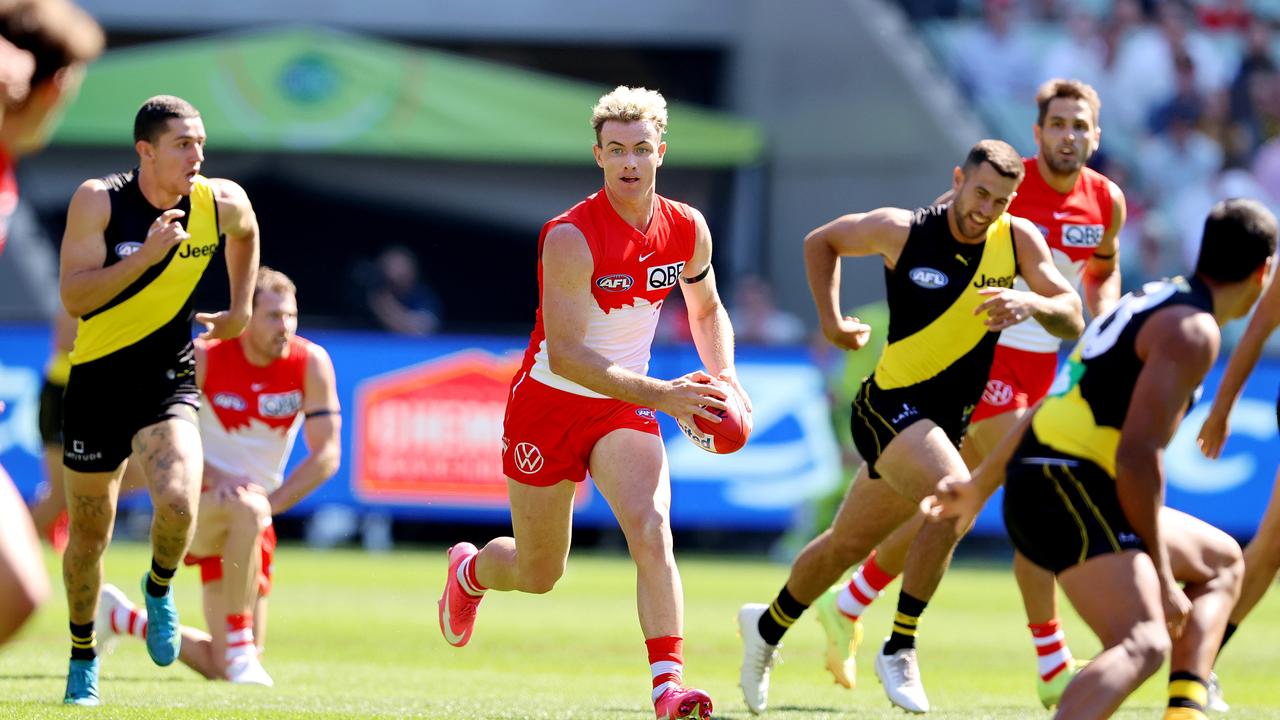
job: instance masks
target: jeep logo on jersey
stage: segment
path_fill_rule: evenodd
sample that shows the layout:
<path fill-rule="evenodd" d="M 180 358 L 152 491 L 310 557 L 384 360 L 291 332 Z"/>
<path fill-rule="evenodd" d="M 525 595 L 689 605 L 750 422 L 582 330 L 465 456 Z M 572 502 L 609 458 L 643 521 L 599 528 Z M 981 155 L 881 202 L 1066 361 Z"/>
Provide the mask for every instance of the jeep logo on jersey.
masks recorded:
<path fill-rule="evenodd" d="M 633 279 L 630 275 L 622 274 L 616 274 L 597 278 L 596 285 L 601 289 L 611 292 L 621 292 L 630 289 L 634 283 Z"/>
<path fill-rule="evenodd" d="M 142 243 L 129 241 L 131 242 L 122 242 L 116 245 L 115 252 L 119 258 L 125 258 L 130 256 L 141 249 L 143 245 Z"/>
<path fill-rule="evenodd" d="M 1104 225 L 1079 225 L 1063 224 L 1062 229 L 1062 245 L 1066 247 L 1095 247 L 1099 245 L 1104 232 Z"/>
<path fill-rule="evenodd" d="M 258 406 L 259 414 L 265 418 L 285 418 L 294 415 L 300 410 L 302 401 L 302 391 L 294 390 L 289 392 L 259 395 Z"/>
<path fill-rule="evenodd" d="M 247 405 L 244 399 L 238 395 L 226 392 L 215 393 L 213 399 L 213 403 L 215 407 L 231 410 L 239 412 L 243 412 L 247 409 Z"/>
<path fill-rule="evenodd" d="M 1015 276 L 990 276 L 983 274 L 973 281 L 973 286 L 980 289 L 994 287 L 1009 288 L 1013 288 Z"/>
<path fill-rule="evenodd" d="M 189 243 L 183 245 L 178 253 L 178 257 L 183 258 L 204 257 L 212 255 L 217 249 L 218 243 L 214 242 L 201 246 L 196 246 Z"/>
<path fill-rule="evenodd" d="M 675 285 L 680 273 L 685 265 L 685 261 L 654 267 L 647 269 L 648 285 L 648 290 L 656 290 L 669 288 Z"/>
<path fill-rule="evenodd" d="M 949 280 L 946 274 L 936 269 L 925 267 L 917 267 L 910 271 L 909 276 L 912 281 L 919 286 L 928 289 L 936 289 L 944 287 L 948 284 Z"/>

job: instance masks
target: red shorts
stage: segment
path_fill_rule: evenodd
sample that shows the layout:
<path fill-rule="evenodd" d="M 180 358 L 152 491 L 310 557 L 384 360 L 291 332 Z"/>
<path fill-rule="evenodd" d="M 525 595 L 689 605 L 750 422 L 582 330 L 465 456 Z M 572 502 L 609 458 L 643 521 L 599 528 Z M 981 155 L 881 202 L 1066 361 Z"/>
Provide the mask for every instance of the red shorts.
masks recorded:
<path fill-rule="evenodd" d="M 988 381 L 981 399 L 970 419 L 971 425 L 985 419 L 1018 409 L 1025 409 L 1035 404 L 1048 393 L 1056 373 L 1058 354 L 1026 351 L 997 345 Z"/>
<path fill-rule="evenodd" d="M 259 596 L 265 597 L 269 595 L 271 587 L 274 554 L 277 544 L 277 536 L 273 525 L 269 525 L 262 533 L 261 544 L 261 565 L 259 570 L 258 583 Z M 223 578 L 222 556 L 199 557 L 188 554 L 184 559 L 184 564 L 188 566 L 199 565 L 202 585 L 218 581 Z"/>
<path fill-rule="evenodd" d="M 552 486 L 566 479 L 579 483 L 586 478 L 592 449 L 600 439 L 614 430 L 629 429 L 660 435 L 655 410 L 615 399 L 587 397 L 552 388 L 529 377 L 522 370 L 513 381 L 504 419 L 502 458 L 505 476 L 524 484 L 541 487 Z"/>

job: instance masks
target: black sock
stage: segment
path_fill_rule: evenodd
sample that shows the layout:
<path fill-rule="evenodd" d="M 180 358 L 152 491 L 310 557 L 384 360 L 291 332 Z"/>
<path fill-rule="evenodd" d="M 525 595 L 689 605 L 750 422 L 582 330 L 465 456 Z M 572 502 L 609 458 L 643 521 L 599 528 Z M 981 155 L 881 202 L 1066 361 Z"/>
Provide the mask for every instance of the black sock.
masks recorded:
<path fill-rule="evenodd" d="M 1186 708 L 1203 712 L 1207 703 L 1207 684 L 1205 680 L 1194 673 L 1187 671 L 1170 672 L 1168 692 L 1168 708 Z"/>
<path fill-rule="evenodd" d="M 796 621 L 808 606 L 801 603 L 792 596 L 788 589 L 784 586 L 768 609 L 762 614 L 758 623 L 758 629 L 765 642 L 771 645 L 777 645 L 785 633 Z"/>
<path fill-rule="evenodd" d="M 78 660 L 93 660 L 96 656 L 96 639 L 93 620 L 88 623 L 78 624 L 73 622 L 69 623 L 71 640 L 71 659 Z"/>
<path fill-rule="evenodd" d="M 902 591 L 899 598 L 892 634 L 885 644 L 882 653 L 887 656 L 904 649 L 914 648 L 919 618 L 927 606 L 927 601 L 916 598 Z"/>
<path fill-rule="evenodd" d="M 1238 624 L 1229 623 L 1226 627 L 1217 655 L 1220 656 L 1227 643 L 1232 637 L 1238 629 Z"/>
<path fill-rule="evenodd" d="M 153 557 L 151 568 L 146 584 L 146 590 L 147 594 L 153 597 L 163 597 L 168 591 L 170 583 L 176 571 L 176 568 L 168 569 L 161 567 Z"/>

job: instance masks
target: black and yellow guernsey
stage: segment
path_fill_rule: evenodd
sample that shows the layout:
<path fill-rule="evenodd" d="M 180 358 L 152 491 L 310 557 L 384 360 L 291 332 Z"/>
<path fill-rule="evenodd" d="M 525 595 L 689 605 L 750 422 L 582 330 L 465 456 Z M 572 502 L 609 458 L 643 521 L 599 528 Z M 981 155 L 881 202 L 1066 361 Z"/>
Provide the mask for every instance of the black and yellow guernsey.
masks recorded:
<path fill-rule="evenodd" d="M 1213 313 L 1213 297 L 1208 287 L 1202 280 L 1178 278 L 1146 283 L 1141 290 L 1125 296 L 1109 314 L 1091 324 L 1057 377 L 1049 395 L 1034 416 L 1032 426 L 1035 438 L 1043 446 L 1070 457 L 1088 460 L 1102 469 L 1114 480 L 1116 472 L 1116 453 L 1123 424 L 1129 409 L 1132 392 L 1143 366 L 1135 351 L 1136 336 L 1152 313 L 1173 305 L 1189 305 L 1209 313 Z"/>
<path fill-rule="evenodd" d="M 81 317 L 70 361 L 72 365 L 80 365 L 104 358 L 124 349 L 142 344 L 175 358 L 191 342 L 192 296 L 220 241 L 215 195 L 207 178 L 196 176 L 191 194 L 174 207 L 187 213 L 179 220 L 191 236 L 173 248 L 163 260 L 147 269 L 140 277 L 109 301 Z M 112 265 L 140 249 L 152 224 L 164 211 L 153 206 L 140 191 L 136 169 L 101 178 L 107 184 L 111 207 L 111 216 L 104 234 L 107 252 L 104 267 Z"/>
<path fill-rule="evenodd" d="M 855 444 L 876 478 L 875 463 L 889 441 L 909 425 L 921 419 L 933 420 L 958 445 L 986 384 L 999 334 L 986 328 L 985 317 L 974 312 L 988 297 L 978 294 L 981 288 L 1013 288 L 1017 267 L 1010 215 L 1003 214 L 991 224 L 982 243 L 961 243 L 952 235 L 947 218 L 948 204 L 915 210 L 906 243 L 893 269 L 886 268 L 885 277 L 890 320 L 886 347 L 872 375 L 865 380 L 853 403 L 852 432 Z"/>

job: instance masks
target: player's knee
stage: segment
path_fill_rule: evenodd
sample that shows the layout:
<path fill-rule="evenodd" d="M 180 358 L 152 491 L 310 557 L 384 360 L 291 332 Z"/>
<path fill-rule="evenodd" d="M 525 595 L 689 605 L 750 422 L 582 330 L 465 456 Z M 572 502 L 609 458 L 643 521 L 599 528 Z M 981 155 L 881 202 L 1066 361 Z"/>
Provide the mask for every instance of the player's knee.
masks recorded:
<path fill-rule="evenodd" d="M 641 512 L 634 513 L 627 521 L 627 541 L 632 554 L 637 560 L 653 558 L 662 558 L 671 553 L 672 545 L 670 524 L 666 516 L 654 507 Z"/>
<path fill-rule="evenodd" d="M 843 568 L 851 567 L 869 554 L 871 548 L 867 542 L 862 538 L 843 533 L 838 533 L 827 530 L 826 551 L 829 558 L 832 562 L 838 564 Z"/>
<path fill-rule="evenodd" d="M 1172 644 L 1168 630 L 1163 624 L 1157 621 L 1150 621 L 1138 624 L 1124 644 L 1142 678 L 1146 678 L 1157 672 L 1169 656 Z"/>
<path fill-rule="evenodd" d="M 67 540 L 69 548 L 73 548 L 78 555 L 100 556 L 105 550 L 110 541 L 112 530 L 111 524 L 100 519 L 76 518 L 69 521 Z"/>
<path fill-rule="evenodd" d="M 228 506 L 233 520 L 241 524 L 251 524 L 260 527 L 271 514 L 270 502 L 265 495 L 257 492 L 243 492 L 228 502 Z"/>
<path fill-rule="evenodd" d="M 171 521 L 190 523 L 194 521 L 197 507 L 197 499 L 192 497 L 184 488 L 174 485 L 170 485 L 161 488 L 153 493 L 153 503 L 156 515 Z"/>

